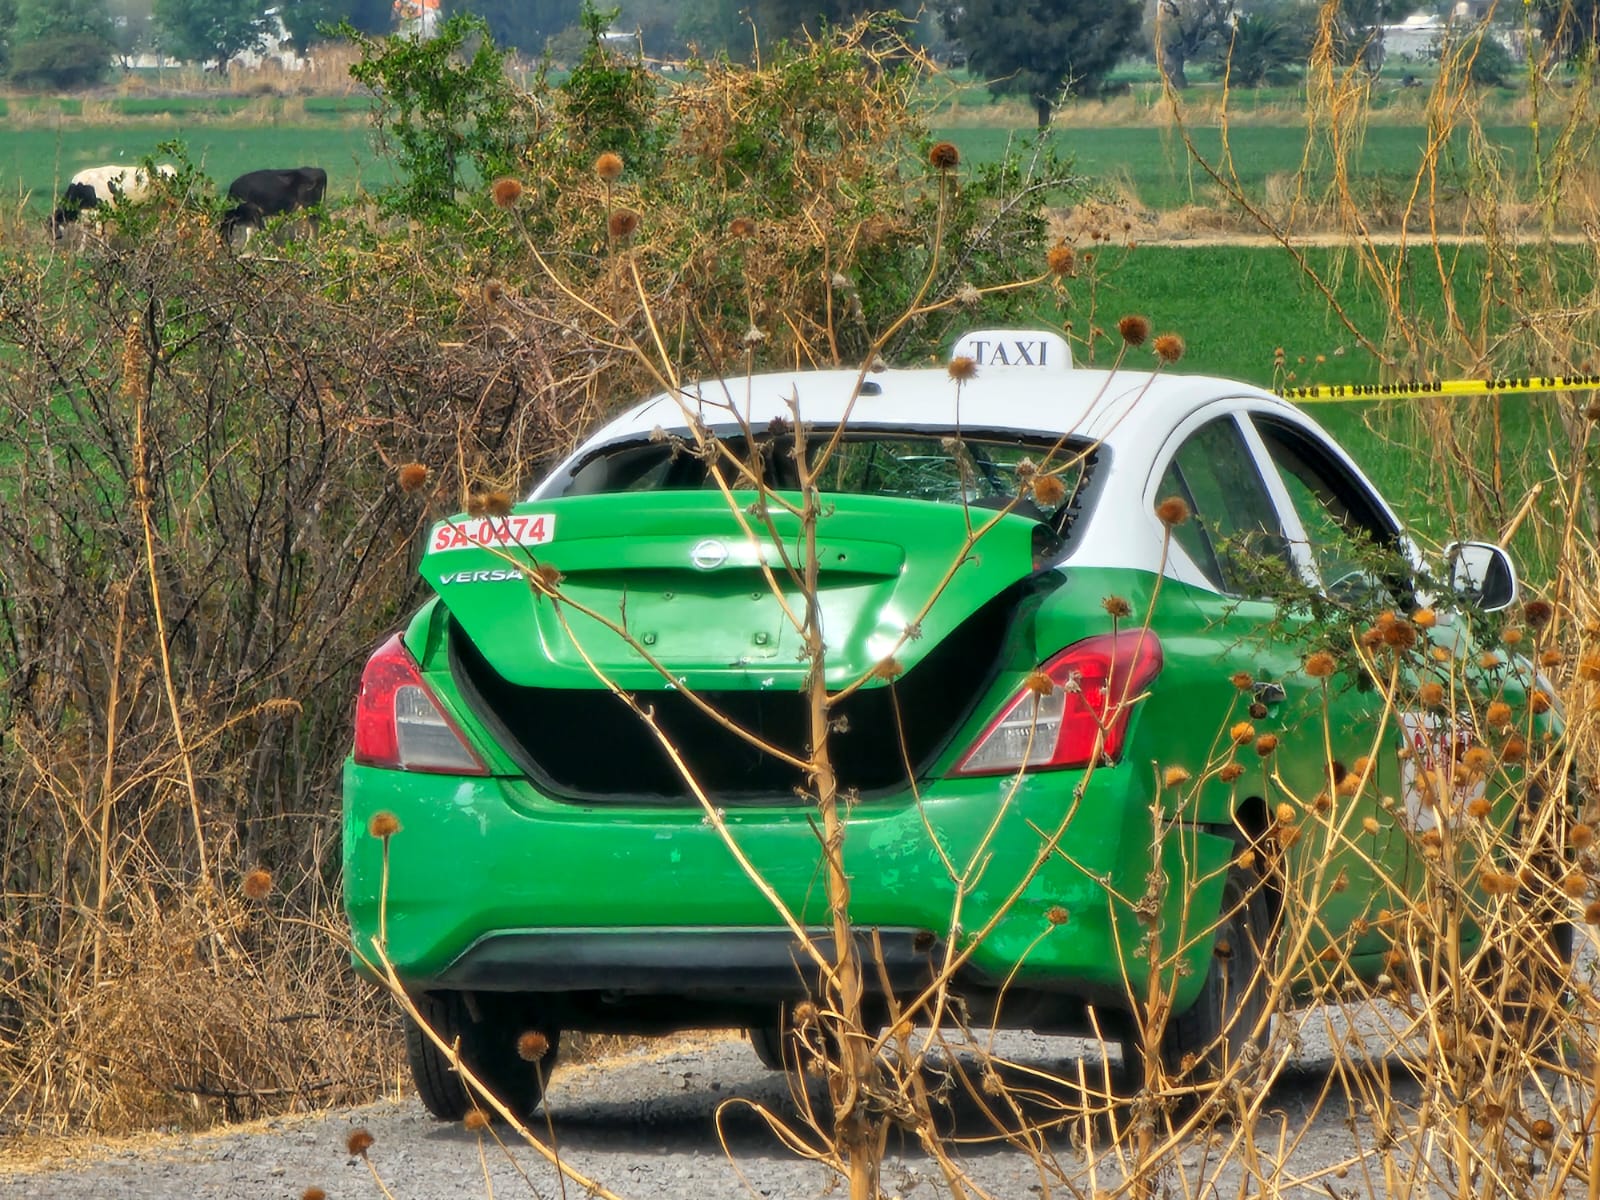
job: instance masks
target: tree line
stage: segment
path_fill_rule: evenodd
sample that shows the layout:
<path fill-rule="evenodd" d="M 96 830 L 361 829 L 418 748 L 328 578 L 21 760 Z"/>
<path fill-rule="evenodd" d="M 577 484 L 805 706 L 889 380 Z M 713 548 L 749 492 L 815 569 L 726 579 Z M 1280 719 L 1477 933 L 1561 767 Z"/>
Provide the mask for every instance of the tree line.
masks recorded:
<path fill-rule="evenodd" d="M 1099 97 L 1113 88 L 1113 69 L 1134 56 L 1152 57 L 1171 86 L 1187 87 L 1191 67 L 1226 68 L 1233 85 L 1251 87 L 1290 80 L 1322 31 L 1331 31 L 1333 52 L 1347 62 L 1375 67 L 1382 59 L 1381 27 L 1419 10 L 1449 17 L 1460 7 L 1451 0 L 1107 0 L 1092 6 L 1077 0 L 927 0 L 907 22 L 909 41 L 937 59 L 969 66 L 996 95 L 1021 95 L 1034 105 L 1042 127 L 1063 97 Z M 102 82 L 120 59 L 153 50 L 174 59 L 221 65 L 279 35 L 301 55 L 340 26 L 371 36 L 390 34 L 419 0 L 0 0 L 0 75 L 18 87 L 75 88 Z M 802 42 L 888 6 L 884 0 L 625 0 L 603 14 L 641 57 L 666 60 L 723 54 L 748 63 L 782 40 Z M 468 14 L 483 20 L 498 47 L 528 55 L 576 59 L 584 42 L 580 0 L 439 0 L 438 17 Z M 1481 20 L 1526 22 L 1547 48 L 1564 57 L 1592 52 L 1600 22 L 1600 0 L 1533 0 L 1530 5 L 1488 11 Z M 1503 69 L 1482 82 L 1506 82 Z"/>

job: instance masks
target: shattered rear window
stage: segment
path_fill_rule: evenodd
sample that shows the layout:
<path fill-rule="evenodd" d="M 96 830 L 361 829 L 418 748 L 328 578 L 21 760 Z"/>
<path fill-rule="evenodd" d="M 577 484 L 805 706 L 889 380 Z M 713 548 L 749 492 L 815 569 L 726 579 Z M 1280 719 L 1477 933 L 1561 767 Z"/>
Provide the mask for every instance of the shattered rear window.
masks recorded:
<path fill-rule="evenodd" d="M 806 449 L 813 463 L 828 454 L 817 483 L 824 493 L 863 494 L 999 508 L 1018 498 L 1016 512 L 1053 524 L 1070 509 L 1085 480 L 1092 453 L 1081 444 L 992 435 L 850 431 L 829 451 L 830 431 L 811 430 Z M 716 488 L 718 475 L 731 490 L 752 489 L 757 483 L 777 491 L 798 489 L 794 436 L 786 434 L 755 438 L 753 448 L 743 436 L 722 438 L 709 449 L 671 435 L 604 446 L 575 467 L 565 482 L 545 494 L 549 497 Z"/>

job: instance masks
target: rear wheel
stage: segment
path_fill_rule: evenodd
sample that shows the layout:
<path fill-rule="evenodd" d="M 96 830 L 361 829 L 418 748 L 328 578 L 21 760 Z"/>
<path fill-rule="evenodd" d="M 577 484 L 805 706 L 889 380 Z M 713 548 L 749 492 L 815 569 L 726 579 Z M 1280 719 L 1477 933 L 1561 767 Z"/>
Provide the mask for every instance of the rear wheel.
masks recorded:
<path fill-rule="evenodd" d="M 772 1071 L 785 1071 L 789 1065 L 785 1060 L 784 1045 L 793 1037 L 781 1023 L 751 1027 L 748 1032 L 756 1056 L 763 1066 Z"/>
<path fill-rule="evenodd" d="M 1225 881 L 1211 958 L 1199 997 L 1187 1010 L 1169 1017 L 1161 1033 L 1157 1054 L 1170 1081 L 1191 1084 L 1215 1081 L 1243 1063 L 1247 1079 L 1266 1048 L 1270 1027 L 1266 1019 L 1268 969 L 1273 960 L 1273 901 L 1257 868 L 1239 865 L 1240 845 Z M 1143 1051 L 1137 1032 L 1124 1042 L 1124 1058 L 1134 1079 L 1142 1077 Z"/>
<path fill-rule="evenodd" d="M 476 1020 L 462 992 L 426 992 L 413 998 L 424 1021 L 448 1043 L 457 1044 L 462 1062 L 494 1096 L 519 1117 L 529 1117 L 539 1105 L 559 1048 L 559 1030 L 539 1019 L 522 998 L 511 996 L 485 996 L 478 1003 Z M 460 1120 L 476 1104 L 450 1057 L 415 1023 L 407 1021 L 406 1050 L 412 1076 L 423 1104 L 432 1115 L 442 1120 Z M 519 1042 L 531 1032 L 543 1039 L 543 1054 L 534 1062 L 519 1054 Z M 536 1038 L 520 1050 L 539 1049 Z"/>

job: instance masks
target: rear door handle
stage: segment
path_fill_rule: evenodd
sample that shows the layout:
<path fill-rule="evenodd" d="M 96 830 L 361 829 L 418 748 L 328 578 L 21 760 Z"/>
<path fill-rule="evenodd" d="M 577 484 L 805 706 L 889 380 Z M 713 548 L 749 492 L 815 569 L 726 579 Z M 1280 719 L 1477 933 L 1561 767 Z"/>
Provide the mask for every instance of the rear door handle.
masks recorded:
<path fill-rule="evenodd" d="M 1280 683 L 1272 681 L 1256 681 L 1251 684 L 1253 696 L 1258 702 L 1269 705 L 1283 703 L 1286 699 L 1286 691 Z"/>

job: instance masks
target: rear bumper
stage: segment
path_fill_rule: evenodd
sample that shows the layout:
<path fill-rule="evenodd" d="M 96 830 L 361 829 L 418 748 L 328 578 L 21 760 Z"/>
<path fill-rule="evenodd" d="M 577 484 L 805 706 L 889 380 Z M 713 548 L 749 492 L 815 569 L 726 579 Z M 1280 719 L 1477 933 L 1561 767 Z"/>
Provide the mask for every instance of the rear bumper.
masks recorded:
<path fill-rule="evenodd" d="M 574 805 L 543 798 L 524 780 L 433 776 L 347 765 L 345 775 L 345 894 L 357 960 L 377 961 L 380 906 L 386 901 L 382 953 L 407 987 L 621 997 L 629 1001 L 714 994 L 762 1001 L 794 998 L 815 985 L 815 971 L 768 897 L 739 862 L 743 857 L 804 929 L 831 929 L 815 808 L 798 806 L 729 810 L 725 817 L 738 857 L 698 810 Z M 1146 772 L 1107 767 L 1094 772 L 940 781 L 915 797 L 858 803 L 850 813 L 844 853 L 867 988 L 881 991 L 879 959 L 895 991 L 923 986 L 956 953 L 964 956 L 957 979 L 965 989 L 1007 988 L 1120 1008 L 1145 990 L 1145 960 L 1134 952 L 1145 932 L 1132 911 L 1149 871 L 1149 797 L 1137 789 Z M 1231 842 L 1189 831 L 1187 844 L 1164 848 L 1171 906 L 1215 914 Z M 1194 940 L 1189 971 L 1178 976 L 1176 1004 L 1187 1005 L 1203 976 L 1209 940 Z M 401 825 L 387 847 L 366 831 L 373 814 L 392 812 Z M 1186 868 L 1202 881 L 1196 888 L 1176 885 Z"/>
<path fill-rule="evenodd" d="M 819 974 L 815 961 L 788 929 L 640 927 L 502 931 L 480 938 L 430 982 L 437 988 L 477 991 L 524 991 L 532 979 L 545 992 L 624 992 L 635 995 L 731 995 L 780 1001 L 814 990 Z M 929 932 L 903 928 L 859 932 L 856 946 L 874 983 L 880 978 L 879 964 L 896 991 L 925 985 L 945 952 Z M 835 957 L 832 934 L 820 929 L 806 931 L 813 946 L 829 962 Z"/>

